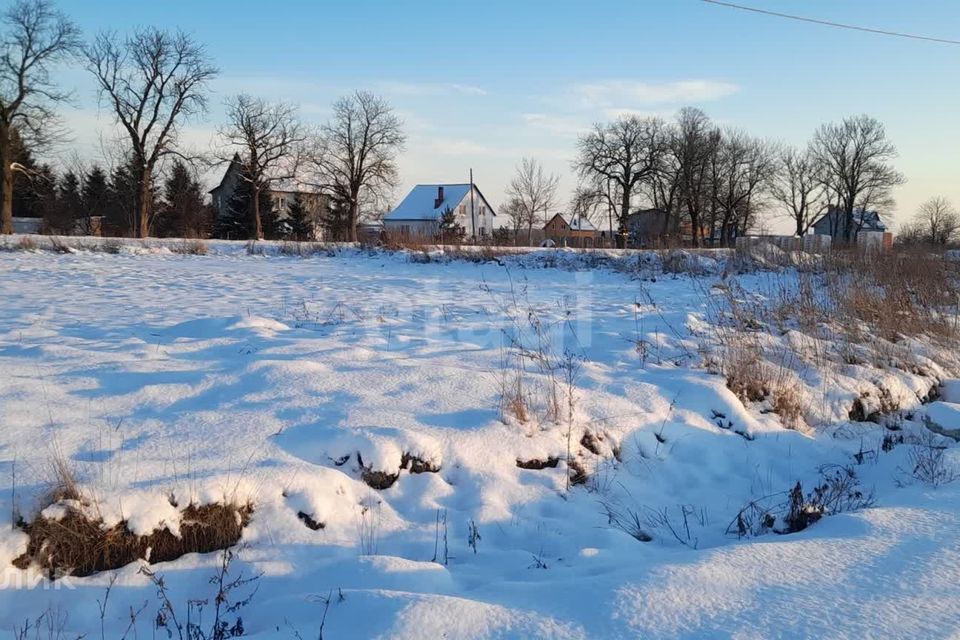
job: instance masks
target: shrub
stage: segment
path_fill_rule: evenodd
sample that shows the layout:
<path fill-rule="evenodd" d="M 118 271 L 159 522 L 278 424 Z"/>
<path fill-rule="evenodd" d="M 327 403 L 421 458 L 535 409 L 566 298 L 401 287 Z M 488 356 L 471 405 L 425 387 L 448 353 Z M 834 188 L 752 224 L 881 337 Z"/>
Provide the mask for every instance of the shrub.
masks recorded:
<path fill-rule="evenodd" d="M 911 445 L 907 455 L 911 475 L 921 482 L 935 487 L 952 482 L 957 479 L 957 471 L 950 464 L 946 457 L 947 446 L 942 440 L 931 433 L 924 432 L 919 438 L 917 442 Z"/>

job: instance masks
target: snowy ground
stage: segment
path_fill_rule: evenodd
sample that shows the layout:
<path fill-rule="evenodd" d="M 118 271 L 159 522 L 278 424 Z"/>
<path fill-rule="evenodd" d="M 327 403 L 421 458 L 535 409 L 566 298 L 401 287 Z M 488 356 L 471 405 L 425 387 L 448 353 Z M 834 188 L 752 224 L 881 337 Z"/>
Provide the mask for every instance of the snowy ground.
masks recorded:
<path fill-rule="evenodd" d="M 49 582 L 9 565 L 24 550 L 25 536 L 9 526 L 14 508 L 33 516 L 55 452 L 67 457 L 108 523 L 124 520 L 138 533 L 174 523 L 168 496 L 179 502 L 250 498 L 256 508 L 240 555 L 245 572 L 263 572 L 257 594 L 243 614 L 246 634 L 256 637 L 317 637 L 327 595 L 333 593 L 323 637 L 578 638 L 960 637 L 960 481 L 933 488 L 910 476 L 908 443 L 883 451 L 884 426 L 842 420 L 865 378 L 882 376 L 904 409 L 915 409 L 930 377 L 862 365 L 804 386 L 806 432 L 785 429 L 777 415 L 742 403 L 703 365 L 709 324 L 721 292 L 719 269 L 699 276 L 660 274 L 642 280 L 610 269 L 526 268 L 544 259 L 418 264 L 401 255 L 355 251 L 332 257 L 76 253 L 72 255 L 0 251 L 0 477 L 6 488 L 0 499 L 0 630 L 7 632 L 52 606 L 69 615 L 66 628 L 99 637 L 98 606 L 109 575 Z M 827 517 L 800 533 L 740 539 L 726 529 L 746 502 L 790 489 L 798 480 L 812 488 L 822 465 L 852 465 L 877 502 L 869 509 Z M 513 334 L 531 345 L 530 317 L 540 323 L 556 363 L 568 356 L 582 363 L 571 382 L 558 382 L 561 410 L 553 418 L 539 400 L 549 395 L 549 375 L 526 371 L 531 414 L 525 424 L 497 410 Z M 129 623 L 129 609 L 149 602 L 138 631 L 149 638 L 157 606 L 148 580 L 130 565 L 118 572 L 105 617 L 108 637 L 119 637 Z M 158 565 L 178 603 L 209 596 L 215 553 Z M 608 522 L 608 508 L 638 515 L 650 542 L 640 542 Z M 369 468 L 400 475 L 392 487 L 378 492 L 361 482 L 357 452 Z M 928 410 L 941 423 L 960 415 L 960 394 L 948 393 Z M 585 485 L 567 487 L 567 444 L 590 478 Z M 399 468 L 405 452 L 441 468 L 438 473 L 413 474 Z M 516 460 L 559 458 L 556 468 L 520 470 Z M 746 292 L 763 292 L 767 276 L 738 277 Z M 448 560 L 437 537 L 437 513 L 446 513 Z M 926 408 L 901 421 L 909 443 Z M 601 438 L 597 455 L 580 444 L 587 431 Z M 303 524 L 299 511 L 326 526 L 316 532 Z M 473 549 L 468 543 L 471 522 L 480 535 Z M 946 450 L 948 464 L 956 464 L 958 450 Z"/>

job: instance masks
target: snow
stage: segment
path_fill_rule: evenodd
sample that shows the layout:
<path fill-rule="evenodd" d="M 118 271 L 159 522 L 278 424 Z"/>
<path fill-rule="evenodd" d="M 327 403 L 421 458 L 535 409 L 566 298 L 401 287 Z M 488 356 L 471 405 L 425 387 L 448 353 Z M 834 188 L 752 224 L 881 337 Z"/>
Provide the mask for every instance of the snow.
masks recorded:
<path fill-rule="evenodd" d="M 391 221 L 404 220 L 438 220 L 447 208 L 454 209 L 470 192 L 470 183 L 465 184 L 424 184 L 416 185 L 397 207 L 385 216 L 385 220 Z M 444 198 L 438 205 L 436 201 L 441 186 L 444 191 Z"/>
<path fill-rule="evenodd" d="M 926 430 L 924 420 L 960 414 L 952 355 L 913 338 L 882 362 L 792 367 L 790 381 L 805 394 L 803 431 L 788 429 L 764 403 L 743 404 L 706 363 L 724 350 L 720 305 L 730 291 L 745 299 L 770 298 L 794 277 L 791 271 L 735 274 L 724 253 L 646 253 L 534 251 L 487 262 L 462 261 L 441 251 L 426 265 L 408 255 L 344 248 L 306 258 L 247 254 L 242 244 L 212 243 L 206 256 L 178 255 L 158 243 L 124 243 L 121 253 L 0 251 L 0 484 L 9 488 L 17 477 L 16 505 L 29 519 L 41 508 L 52 451 L 62 452 L 106 526 L 123 521 L 136 533 L 180 526 L 177 504 L 252 500 L 255 509 L 239 555 L 244 570 L 262 572 L 260 589 L 243 617 L 248 636 L 259 638 L 317 636 L 324 599 L 332 595 L 323 635 L 332 638 L 580 638 L 955 637 L 960 626 L 960 487 L 955 482 L 932 489 L 909 475 L 910 440 Z M 0 629 L 8 631 L 52 605 L 69 614 L 68 630 L 98 635 L 97 607 L 110 575 L 48 582 L 35 570 L 20 571 L 9 564 L 26 548 L 26 535 L 10 526 L 14 496 L 6 489 L 0 499 Z M 802 483 L 812 489 L 823 465 L 852 465 L 877 504 L 866 510 L 828 516 L 800 533 L 739 539 L 726 530 L 744 504 Z M 561 383 L 562 418 L 547 420 L 538 394 L 548 377 L 527 371 L 533 418 L 525 424 L 497 412 L 508 336 L 530 337 L 528 318 L 537 317 L 557 354 L 576 353 L 584 358 L 574 385 L 573 429 L 568 439 L 567 388 Z M 131 608 L 150 601 L 139 632 L 149 638 L 153 589 L 135 565 L 118 570 L 106 619 L 108 638 L 123 635 Z M 158 566 L 177 602 L 208 597 L 216 554 L 190 555 Z M 881 398 L 902 408 L 896 431 L 848 417 L 854 399 L 879 409 Z M 825 353 L 835 346 L 789 327 L 768 337 L 769 347 Z M 637 513 L 652 542 L 641 542 L 610 524 L 602 503 Z M 567 441 L 591 477 L 584 486 L 567 487 Z M 378 492 L 360 480 L 364 469 L 399 475 L 392 487 Z M 556 468 L 520 470 L 517 460 L 559 458 Z M 419 474 L 401 466 L 405 453 L 440 469 Z M 438 509 L 447 516 L 448 563 L 437 528 Z M 942 380 L 942 400 L 926 406 L 919 399 Z M 597 456 L 579 444 L 587 431 L 601 439 Z M 960 465 L 957 444 L 945 439 L 947 464 Z M 906 441 L 885 451 L 880 442 L 891 432 Z M 481 534 L 475 550 L 467 544 L 471 522 Z M 324 525 L 316 531 L 304 525 L 301 513 Z M 44 513 L 61 516 L 65 505 L 52 505 Z M 682 533 L 673 536 L 660 514 Z"/>
<path fill-rule="evenodd" d="M 594 224 L 588 219 L 582 216 L 561 213 L 558 214 L 563 220 L 572 230 L 589 231 L 595 231 L 597 230 Z"/>

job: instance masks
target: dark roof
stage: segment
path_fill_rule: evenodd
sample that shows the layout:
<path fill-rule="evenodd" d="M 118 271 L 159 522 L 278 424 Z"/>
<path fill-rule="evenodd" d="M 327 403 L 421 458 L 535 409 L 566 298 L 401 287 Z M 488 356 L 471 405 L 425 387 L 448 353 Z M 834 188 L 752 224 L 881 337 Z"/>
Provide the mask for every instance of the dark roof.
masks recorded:
<path fill-rule="evenodd" d="M 875 231 L 881 232 L 889 230 L 881 218 L 877 211 L 867 211 L 859 210 L 853 212 L 854 218 L 854 223 L 858 230 Z M 812 226 L 816 227 L 822 222 L 830 219 L 835 220 L 837 215 L 843 215 L 843 213 L 839 208 L 831 207 L 828 211 L 815 221 Z"/>

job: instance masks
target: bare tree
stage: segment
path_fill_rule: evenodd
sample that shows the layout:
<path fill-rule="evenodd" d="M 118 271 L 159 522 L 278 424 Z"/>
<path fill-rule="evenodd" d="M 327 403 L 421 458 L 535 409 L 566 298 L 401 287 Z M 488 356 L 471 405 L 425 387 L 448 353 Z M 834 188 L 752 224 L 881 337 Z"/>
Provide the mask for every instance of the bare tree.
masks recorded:
<path fill-rule="evenodd" d="M 322 127 L 306 160 L 312 166 L 315 176 L 314 180 L 334 201 L 342 203 L 346 210 L 350 241 L 357 242 L 357 225 L 362 201 L 382 201 L 399 180 L 396 159 L 405 142 L 403 123 L 386 100 L 367 91 L 358 91 L 351 95 L 340 99 L 333 105 L 333 118 Z"/>
<path fill-rule="evenodd" d="M 905 182 L 905 178 L 890 163 L 897 155 L 895 146 L 887 138 L 883 124 L 870 116 L 862 115 L 845 118 L 842 122 L 824 124 L 815 133 L 812 143 L 812 152 L 820 168 L 823 185 L 834 197 L 842 217 L 839 235 L 847 242 L 852 241 L 859 230 L 854 212 L 884 205 L 890 202 L 892 188 Z"/>
<path fill-rule="evenodd" d="M 942 196 L 936 196 L 924 202 L 912 220 L 905 235 L 912 235 L 914 240 L 921 243 L 942 246 L 947 245 L 956 240 L 960 231 L 960 215 L 949 200 Z"/>
<path fill-rule="evenodd" d="M 585 219 L 598 227 L 602 224 L 605 211 L 603 207 L 603 195 L 596 189 L 589 186 L 582 185 L 577 187 L 572 195 L 569 206 L 571 214 L 574 218 Z"/>
<path fill-rule="evenodd" d="M 510 227 L 512 231 L 514 243 L 519 244 L 519 232 L 526 222 L 526 210 L 522 201 L 516 198 L 510 198 L 507 202 L 500 207 L 499 214 L 505 216 L 510 222 Z"/>
<path fill-rule="evenodd" d="M 779 165 L 775 176 L 771 183 L 770 196 L 782 206 L 794 224 L 796 236 L 804 236 L 826 206 L 828 197 L 816 158 L 811 149 L 801 150 L 789 146 L 779 154 Z"/>
<path fill-rule="evenodd" d="M 111 33 L 101 33 L 87 49 L 87 67 L 96 78 L 102 100 L 107 103 L 129 140 L 132 161 L 136 168 L 135 233 L 138 237 L 148 237 L 152 182 L 158 162 L 177 151 L 179 127 L 184 120 L 205 110 L 208 84 L 217 74 L 217 70 L 211 63 L 204 47 L 184 33 L 169 33 L 152 27 L 136 31 L 124 40 Z"/>
<path fill-rule="evenodd" d="M 554 206 L 559 179 L 558 174 L 546 174 L 541 164 L 533 158 L 523 158 L 517 167 L 514 176 L 508 186 L 507 194 L 511 201 L 515 201 L 520 204 L 522 215 L 522 221 L 527 227 L 527 245 L 532 244 L 532 226 L 539 222 L 538 213 L 543 212 L 545 218 L 550 207 Z"/>
<path fill-rule="evenodd" d="M 712 166 L 715 155 L 719 149 L 721 134 L 702 111 L 694 108 L 685 108 L 680 111 L 677 124 L 672 137 L 670 147 L 676 163 L 678 196 L 682 207 L 691 225 L 693 246 L 700 246 L 702 240 L 703 214 L 713 203 L 712 193 L 713 181 Z"/>
<path fill-rule="evenodd" d="M 9 234 L 13 232 L 12 210 L 14 181 L 14 135 L 18 136 L 29 147 L 35 148 L 50 140 L 56 129 L 56 117 L 53 106 L 70 98 L 50 76 L 51 69 L 80 50 L 80 30 L 48 0 L 17 0 L 2 15 L 3 34 L 0 43 L 0 233 Z"/>
<path fill-rule="evenodd" d="M 296 108 L 282 103 L 269 103 L 261 99 L 242 94 L 233 97 L 227 101 L 227 123 L 218 131 L 224 147 L 217 160 L 224 163 L 232 162 L 238 157 L 242 169 L 238 178 L 249 183 L 251 196 L 249 200 L 251 229 L 256 239 L 262 239 L 264 235 L 260 209 L 260 198 L 262 191 L 279 182 L 292 180 L 297 177 L 300 147 L 305 140 L 305 134 L 299 121 Z"/>
<path fill-rule="evenodd" d="M 655 174 L 661 158 L 668 148 L 667 128 L 663 120 L 656 118 L 643 118 L 631 115 L 622 117 L 611 123 L 595 125 L 591 132 L 581 136 L 578 141 L 578 155 L 573 166 L 586 183 L 599 185 L 606 182 L 620 194 L 618 219 L 619 239 L 618 244 L 622 245 L 626 236 L 626 223 L 630 213 L 632 198 L 641 181 L 648 180 Z"/>
<path fill-rule="evenodd" d="M 714 210 L 720 215 L 711 221 L 710 234 L 712 239 L 719 222 L 720 242 L 726 245 L 730 244 L 737 233 L 746 233 L 752 226 L 762 193 L 774 176 L 776 167 L 774 150 L 771 145 L 737 130 L 728 130 L 721 137 L 713 161 L 712 179 L 716 181 L 712 188 Z"/>

